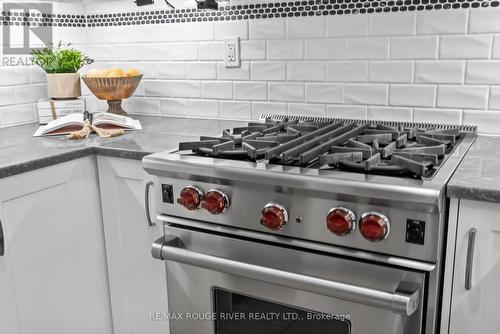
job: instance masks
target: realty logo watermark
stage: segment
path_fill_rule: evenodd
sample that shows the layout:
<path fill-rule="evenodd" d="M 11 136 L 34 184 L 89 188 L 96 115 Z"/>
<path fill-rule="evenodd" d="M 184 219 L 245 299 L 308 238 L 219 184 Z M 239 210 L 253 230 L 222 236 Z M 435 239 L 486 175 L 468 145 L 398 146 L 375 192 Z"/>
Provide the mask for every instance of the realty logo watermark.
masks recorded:
<path fill-rule="evenodd" d="M 20 3 L 8 2 L 3 4 L 2 11 L 4 15 L 2 26 L 3 47 L 2 49 L 3 53 L 2 66 L 12 66 L 27 65 L 31 64 L 30 58 L 30 54 L 33 49 L 41 49 L 45 45 L 49 45 L 53 43 L 53 28 L 49 21 L 51 18 L 47 17 L 53 13 L 53 3 Z"/>

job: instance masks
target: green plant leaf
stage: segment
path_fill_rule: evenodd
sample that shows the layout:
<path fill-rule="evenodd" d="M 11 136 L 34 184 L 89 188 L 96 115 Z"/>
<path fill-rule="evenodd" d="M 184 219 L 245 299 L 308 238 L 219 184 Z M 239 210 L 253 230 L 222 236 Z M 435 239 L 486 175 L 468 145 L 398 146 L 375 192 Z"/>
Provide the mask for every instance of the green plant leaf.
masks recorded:
<path fill-rule="evenodd" d="M 60 41 L 56 47 L 53 44 L 47 45 L 41 50 L 37 49 L 32 50 L 31 54 L 32 58 L 31 59 L 33 63 L 41 67 L 47 73 L 75 73 L 85 65 L 91 64 L 95 61 L 82 53 L 82 52 L 71 47 L 71 43 L 65 45 Z"/>

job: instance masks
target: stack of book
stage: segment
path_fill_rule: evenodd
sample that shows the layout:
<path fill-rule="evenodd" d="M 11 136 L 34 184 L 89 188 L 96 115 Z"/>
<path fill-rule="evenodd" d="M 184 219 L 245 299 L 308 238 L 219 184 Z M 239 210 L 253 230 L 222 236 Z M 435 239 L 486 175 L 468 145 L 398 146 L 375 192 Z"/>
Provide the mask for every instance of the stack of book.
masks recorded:
<path fill-rule="evenodd" d="M 82 114 L 85 110 L 85 98 L 77 98 L 79 99 L 63 100 L 55 100 L 49 99 L 39 100 L 37 104 L 37 108 L 39 117 L 39 124 L 46 124 L 54 120 L 65 116 L 71 114 L 77 113 Z"/>

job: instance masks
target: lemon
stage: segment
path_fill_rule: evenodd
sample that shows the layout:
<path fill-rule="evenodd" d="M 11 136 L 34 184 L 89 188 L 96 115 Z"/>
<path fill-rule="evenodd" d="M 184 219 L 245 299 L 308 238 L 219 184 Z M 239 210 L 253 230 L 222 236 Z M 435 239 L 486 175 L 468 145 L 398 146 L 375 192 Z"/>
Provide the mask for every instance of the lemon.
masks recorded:
<path fill-rule="evenodd" d="M 125 76 L 130 77 L 138 76 L 140 75 L 140 71 L 138 69 L 134 68 L 130 68 L 125 71 Z"/>
<path fill-rule="evenodd" d="M 97 69 L 92 69 L 87 72 L 86 76 L 90 78 L 97 78 L 102 77 L 102 71 Z"/>

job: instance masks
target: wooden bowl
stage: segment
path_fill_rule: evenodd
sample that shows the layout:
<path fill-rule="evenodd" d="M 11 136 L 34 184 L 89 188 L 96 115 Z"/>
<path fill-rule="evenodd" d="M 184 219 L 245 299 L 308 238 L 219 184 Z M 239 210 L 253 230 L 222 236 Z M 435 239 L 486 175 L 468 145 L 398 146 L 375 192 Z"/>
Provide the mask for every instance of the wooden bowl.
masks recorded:
<path fill-rule="evenodd" d="M 107 100 L 109 105 L 108 112 L 123 115 L 129 115 L 121 108 L 122 99 L 129 98 L 134 93 L 142 79 L 143 75 L 128 77 L 117 77 L 103 78 L 82 76 L 82 79 L 89 89 L 98 99 Z"/>

